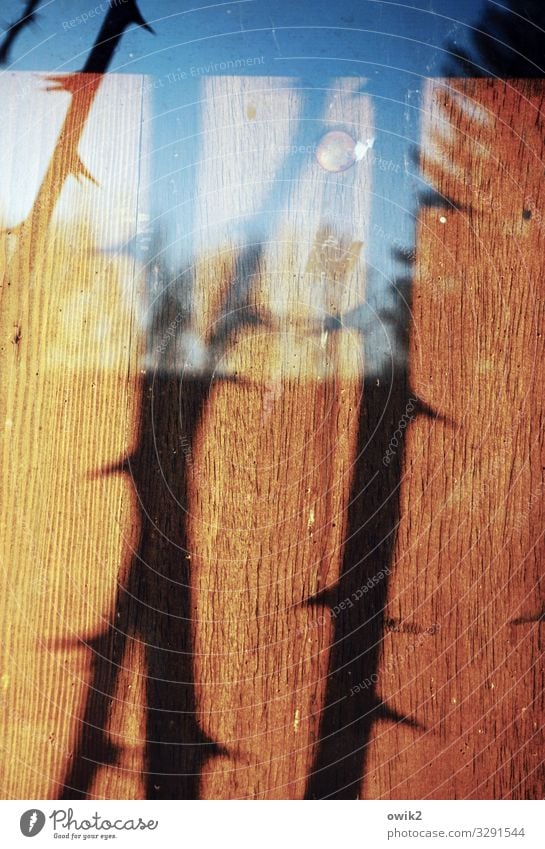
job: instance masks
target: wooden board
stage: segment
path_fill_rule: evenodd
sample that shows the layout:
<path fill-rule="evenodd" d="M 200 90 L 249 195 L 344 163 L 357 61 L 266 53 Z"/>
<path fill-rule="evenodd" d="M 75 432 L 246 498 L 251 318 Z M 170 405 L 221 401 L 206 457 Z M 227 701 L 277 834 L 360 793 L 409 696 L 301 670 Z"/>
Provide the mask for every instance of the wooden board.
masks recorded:
<path fill-rule="evenodd" d="M 84 641 L 108 622 L 120 566 L 137 533 L 134 490 L 123 477 L 97 478 L 99 470 L 120 458 L 133 443 L 139 403 L 138 277 L 134 259 L 123 250 L 137 230 L 144 83 L 141 77 L 76 75 L 62 78 L 77 82 L 73 96 L 67 91 L 48 91 L 54 85 L 48 77 L 31 74 L 4 74 L 0 96 L 14 119 L 2 128 L 4 179 L 12 182 L 3 195 L 5 201 L 2 264 L 0 368 L 3 376 L 0 391 L 2 445 L 1 596 L 2 795 L 11 798 L 57 798 L 74 753 L 74 740 L 88 684 L 91 654 Z M 77 152 L 97 183 L 46 170 L 49 162 L 74 163 Z"/>
<path fill-rule="evenodd" d="M 28 533 L 45 561 L 47 588 L 21 645 L 18 627 L 4 647 L 13 665 L 23 668 L 32 659 L 30 681 L 6 672 L 6 753 L 14 758 L 5 779 L 6 793 L 45 797 L 301 795 L 311 761 L 326 673 L 330 623 L 308 600 L 337 578 L 361 385 L 361 340 L 354 331 L 326 332 L 316 314 L 339 314 L 362 300 L 369 169 L 364 161 L 348 173 L 327 175 L 310 154 L 281 170 L 295 141 L 306 94 L 284 80 L 211 80 L 205 93 L 201 191 L 195 205 L 194 282 L 191 328 L 184 327 L 168 289 L 141 337 L 138 324 L 112 296 L 89 226 L 56 243 L 54 263 L 43 240 L 37 260 L 52 267 L 37 289 L 46 306 L 33 319 L 42 322 L 40 335 L 30 323 L 24 284 L 6 286 L 5 305 L 23 316 L 20 340 L 3 348 L 10 375 L 5 405 L 11 410 L 18 440 L 5 443 L 6 453 L 30 482 L 6 507 L 6 514 L 34 515 L 29 499 L 47 502 L 48 512 L 37 512 Z M 340 81 L 314 119 L 311 135 L 318 140 L 329 128 L 370 133 L 369 104 L 352 83 Z M 6 534 L 4 550 L 31 587 L 18 585 L 4 624 L 8 630 L 34 606 L 35 552 L 19 545 L 22 529 L 15 523 Z M 187 375 L 179 363 L 187 335 L 200 337 L 217 359 Z M 138 303 L 136 271 L 119 258 L 107 267 L 123 274 Z M 266 251 L 258 257 L 248 234 L 260 218 Z M 214 215 L 237 223 L 237 205 L 249 221 L 214 233 Z M 41 741 L 38 776 L 28 763 L 32 734 Z M 25 282 L 35 273 L 21 239 L 16 267 L 26 268 Z M 120 201 L 113 190 L 103 215 L 116 225 Z M 86 131 L 95 152 L 101 149 L 103 130 L 89 122 Z M 142 176 L 134 174 L 134 221 L 138 212 Z M 76 196 L 71 212 L 77 223 L 88 199 Z M 68 317 L 50 319 L 50 300 L 68 310 Z M 48 451 L 40 455 L 36 431 L 43 432 Z M 252 161 L 263 179 L 247 182 Z M 117 352 L 115 327 L 123 328 L 123 345 Z M 128 90 L 120 104 L 141 102 Z M 259 207 L 274 207 L 271 224 Z M 74 157 L 73 142 L 58 159 Z M 86 257 L 96 258 L 87 281 Z M 145 354 L 146 369 L 139 368 L 138 353 Z M 247 676 L 262 667 L 251 687 Z M 109 88 L 111 107 L 120 93 Z M 45 224 L 30 217 L 34 231 Z M 231 654 L 222 652 L 227 635 Z M 120 107 L 117 120 L 129 120 Z"/>
<path fill-rule="evenodd" d="M 433 188 L 454 204 L 420 209 L 410 351 L 411 384 L 415 392 L 443 419 L 416 418 L 407 430 L 401 494 L 401 513 L 392 580 L 388 596 L 388 615 L 419 627 L 415 633 L 389 633 L 384 641 L 378 687 L 392 705 L 422 722 L 423 732 L 396 725 L 375 734 L 363 794 L 375 798 L 543 798 L 544 704 L 543 650 L 544 408 L 544 173 L 543 85 L 539 82 L 437 80 L 426 83 L 421 164 Z"/>
<path fill-rule="evenodd" d="M 196 189 L 191 214 L 190 256 L 179 256 L 182 276 L 154 280 L 144 322 L 140 268 L 121 246 L 135 235 L 146 209 L 146 106 L 142 79 L 114 76 L 80 99 L 88 114 L 72 116 L 42 198 L 52 196 L 21 232 L 3 233 L 1 314 L 2 500 L 2 795 L 12 798 L 464 798 L 543 797 L 542 533 L 542 304 L 540 274 L 543 250 L 541 85 L 493 81 L 430 81 L 423 105 L 422 166 L 427 177 L 455 206 L 420 209 L 410 331 L 409 383 L 402 370 L 394 382 L 362 381 L 362 334 L 335 321 L 363 300 L 372 182 L 370 157 L 342 173 L 327 174 L 316 162 L 315 150 L 325 132 L 340 129 L 367 143 L 374 135 L 372 106 L 357 80 L 340 80 L 317 95 L 279 78 L 203 79 Z M 65 90 L 48 120 L 19 123 L 50 156 L 71 100 Z M 69 182 L 70 198 L 58 198 L 62 162 L 76 163 L 75 137 L 80 156 L 99 184 Z M 111 156 L 131 164 L 120 195 Z M 34 181 L 35 197 L 49 157 L 42 154 Z M 438 414 L 424 416 L 421 399 Z"/>
<path fill-rule="evenodd" d="M 190 523 L 195 585 L 195 669 L 202 728 L 223 750 L 205 766 L 200 792 L 207 798 L 301 798 L 311 769 L 327 675 L 331 623 L 324 604 L 310 601 L 336 583 L 339 571 L 361 387 L 362 347 L 358 334 L 347 330 L 338 333 L 316 332 L 315 309 L 338 315 L 364 299 L 364 250 L 370 197 L 369 166 L 364 160 L 345 172 L 329 174 L 318 165 L 313 151 L 326 131 L 339 128 L 366 140 L 372 133 L 370 100 L 357 92 L 357 81 L 339 80 L 324 97 L 323 112 L 308 111 L 309 92 L 275 78 L 237 80 L 212 79 L 204 86 L 203 161 L 200 180 L 206 200 L 199 204 L 196 285 L 204 304 L 197 312 L 201 325 L 214 320 L 214 281 L 223 279 L 211 250 L 216 242 L 221 264 L 242 253 L 234 278 L 248 287 L 248 304 L 221 292 L 222 314 L 242 318 L 221 363 L 234 377 L 211 385 L 207 412 L 195 439 L 195 467 L 201 471 Z M 252 245 L 262 231 L 265 237 L 258 257 Z M 253 325 L 243 326 L 249 312 L 258 317 Z M 301 144 L 301 130 L 315 143 Z M 221 159 L 213 161 L 213 151 L 221 151 Z M 290 155 L 298 146 L 306 153 Z"/>

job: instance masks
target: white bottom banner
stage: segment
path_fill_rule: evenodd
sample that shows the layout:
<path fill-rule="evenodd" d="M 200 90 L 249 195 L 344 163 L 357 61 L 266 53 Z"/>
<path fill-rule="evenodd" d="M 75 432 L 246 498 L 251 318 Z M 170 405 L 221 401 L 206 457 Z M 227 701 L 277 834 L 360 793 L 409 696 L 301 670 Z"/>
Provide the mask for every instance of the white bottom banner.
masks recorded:
<path fill-rule="evenodd" d="M 288 801 L 70 801 L 0 801 L 2 817 L 2 845 L 9 847 L 28 845 L 29 838 L 36 838 L 36 847 L 72 843 L 117 846 L 150 846 L 177 847 L 196 844 L 201 849 L 230 845 L 240 848 L 277 849 L 279 843 L 288 847 L 335 847 L 348 840 L 351 849 L 358 847 L 435 847 L 472 846 L 537 849 L 545 846 L 543 823 L 545 816 L 545 801 L 373 801 L 345 802 L 310 801 L 304 804 Z"/>

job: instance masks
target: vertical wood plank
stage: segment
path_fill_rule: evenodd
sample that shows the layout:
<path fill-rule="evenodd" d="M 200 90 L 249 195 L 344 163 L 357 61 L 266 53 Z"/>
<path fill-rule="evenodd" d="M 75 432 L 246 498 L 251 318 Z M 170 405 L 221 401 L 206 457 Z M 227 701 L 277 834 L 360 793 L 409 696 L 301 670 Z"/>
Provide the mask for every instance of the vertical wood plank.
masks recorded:
<path fill-rule="evenodd" d="M 376 733 L 365 789 L 366 796 L 390 798 L 542 798 L 543 788 L 543 468 L 543 382 L 544 378 L 543 219 L 544 91 L 541 81 L 449 80 L 427 81 L 421 151 L 424 174 L 452 206 L 422 208 L 419 217 L 410 365 L 413 389 L 441 418 L 416 417 L 407 428 L 400 524 L 388 608 L 389 616 L 407 624 L 406 633 L 391 631 L 384 641 L 379 688 L 400 711 L 417 717 L 426 731 L 395 726 Z"/>
<path fill-rule="evenodd" d="M 343 173 L 327 173 L 316 163 L 316 147 L 327 130 L 344 130 L 357 140 L 373 134 L 369 100 L 357 92 L 357 81 L 338 80 L 316 101 L 284 79 L 222 79 L 208 80 L 204 88 L 202 200 L 196 214 L 200 227 L 196 273 L 200 304 L 198 331 L 205 337 L 212 322 L 227 318 L 220 370 L 229 377 L 211 383 L 210 400 L 196 439 L 194 463 L 198 476 L 190 521 L 196 615 L 195 661 L 200 723 L 222 750 L 204 769 L 200 791 L 205 798 L 303 798 L 316 743 L 328 664 L 331 617 L 319 595 L 332 587 L 338 579 L 361 392 L 362 348 L 360 335 L 347 329 L 328 333 L 320 315 L 339 315 L 364 299 L 364 245 L 370 198 L 370 169 L 365 160 Z"/>
<path fill-rule="evenodd" d="M 47 77 L 19 74 L 2 76 L 1 101 L 16 120 L 3 128 L 1 140 L 5 172 L 11 182 L 3 212 L 2 267 L 0 366 L 3 377 L 0 393 L 2 440 L 2 518 L 0 530 L 2 573 L 2 786 L 6 798 L 57 798 L 72 757 L 81 704 L 85 697 L 92 651 L 87 641 L 102 628 L 109 615 L 121 562 L 136 538 L 134 492 L 121 476 L 99 477 L 99 470 L 117 460 L 133 442 L 139 391 L 138 287 L 136 262 L 123 248 L 138 226 L 143 81 L 141 77 L 66 75 L 63 80 L 77 83 L 78 91 L 47 91 L 51 84 Z M 48 161 L 74 162 L 74 146 L 96 183 L 46 171 Z M 61 127 L 72 96 L 83 111 L 63 135 L 56 138 L 50 129 Z M 50 225 L 31 207 L 45 174 L 39 198 L 54 214 Z M 99 84 L 92 101 L 84 95 L 85 79 Z M 17 195 L 19 185 L 34 187 L 22 200 Z M 23 217 L 30 226 L 17 228 Z M 84 134 L 75 133 L 79 121 Z"/>

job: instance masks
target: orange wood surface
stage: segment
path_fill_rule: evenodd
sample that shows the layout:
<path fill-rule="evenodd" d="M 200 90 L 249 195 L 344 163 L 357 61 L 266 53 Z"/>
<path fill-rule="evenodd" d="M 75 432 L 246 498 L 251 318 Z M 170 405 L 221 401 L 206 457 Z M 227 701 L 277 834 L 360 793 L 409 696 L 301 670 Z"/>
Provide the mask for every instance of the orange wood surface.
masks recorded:
<path fill-rule="evenodd" d="M 33 229 L 45 223 L 31 214 L 26 230 L 3 233 L 0 339 L 2 456 L 1 791 L 4 798 L 314 798 L 328 795 L 365 798 L 541 798 L 543 794 L 542 384 L 543 374 L 543 87 L 537 83 L 435 80 L 426 84 L 420 159 L 425 177 L 453 206 L 419 210 L 407 373 L 388 385 L 362 379 L 362 341 L 358 332 L 316 330 L 314 306 L 339 316 L 363 301 L 372 186 L 371 161 L 329 176 L 311 158 L 287 190 L 274 223 L 259 217 L 284 179 L 282 166 L 304 111 L 304 93 L 282 78 L 212 78 L 203 82 L 202 148 L 193 213 L 192 273 L 196 306 L 188 319 L 169 295 L 145 321 L 142 268 L 125 252 L 110 249 L 132 237 L 145 210 L 146 110 L 142 78 L 119 76 L 99 87 L 81 141 L 82 159 L 99 184 L 70 185 L 63 218 L 57 173 L 46 175 L 41 196 L 54 193 L 56 213 L 35 246 Z M 319 120 L 365 141 L 373 136 L 373 105 L 353 81 L 338 80 Z M 184 371 L 180 338 L 201 337 L 214 357 L 203 372 Z M 107 149 L 114 134 L 126 172 L 123 193 L 96 152 Z M 42 143 L 59 161 L 74 161 L 70 138 L 50 138 Z M 391 464 L 382 462 L 398 433 Z M 62 127 L 63 104 L 51 120 Z"/>

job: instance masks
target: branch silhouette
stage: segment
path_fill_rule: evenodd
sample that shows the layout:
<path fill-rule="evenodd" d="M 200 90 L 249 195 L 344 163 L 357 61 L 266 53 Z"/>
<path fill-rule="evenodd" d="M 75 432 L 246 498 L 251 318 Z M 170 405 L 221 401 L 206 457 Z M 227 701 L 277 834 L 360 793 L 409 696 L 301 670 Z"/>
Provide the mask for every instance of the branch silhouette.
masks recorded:
<path fill-rule="evenodd" d="M 545 7 L 542 0 L 506 0 L 505 5 L 500 6 L 487 4 L 486 10 L 470 35 L 471 44 L 469 48 L 461 48 L 452 42 L 447 45 L 451 55 L 446 67 L 447 76 L 518 78 L 542 78 L 545 74 Z"/>
<path fill-rule="evenodd" d="M 74 74 L 48 76 L 48 91 L 65 91 L 71 95 L 71 100 L 54 150 L 30 212 L 26 219 L 11 231 L 17 238 L 17 245 L 7 269 L 7 279 L 4 284 L 11 285 L 13 272 L 21 281 L 21 269 L 25 270 L 22 283 L 28 287 L 38 257 L 43 255 L 54 210 L 67 179 L 72 175 L 77 179 L 94 180 L 79 156 L 78 148 L 92 106 L 103 78 L 103 73 L 108 69 L 120 40 L 126 28 L 132 23 L 150 29 L 142 18 L 134 0 L 110 7 L 104 22 L 82 71 Z"/>
<path fill-rule="evenodd" d="M 195 441 L 207 411 L 210 394 L 217 381 L 240 379 L 218 373 L 213 363 L 223 357 L 236 334 L 247 325 L 253 326 L 258 320 L 247 302 L 260 260 L 262 246 L 254 244 L 238 253 L 231 278 L 221 282 L 222 297 L 217 306 L 217 320 L 205 342 L 210 355 L 198 368 L 174 369 L 169 364 L 169 351 L 161 349 L 162 363 L 142 379 L 139 442 L 134 453 L 94 475 L 127 474 L 137 498 L 140 535 L 138 546 L 121 571 L 118 589 L 110 622 L 103 632 L 77 642 L 92 651 L 92 671 L 72 765 L 64 780 L 63 800 L 88 796 L 99 768 L 118 765 L 122 747 L 113 742 L 108 722 L 124 665 L 134 667 L 133 648 L 140 646 L 144 656 L 146 691 L 146 738 L 144 745 L 146 798 L 198 799 L 200 777 L 209 759 L 223 753 L 223 748 L 203 732 L 199 721 L 193 669 L 193 610 L 190 543 L 187 524 L 191 500 L 198 483 L 198 472 L 194 469 Z M 151 330 L 151 341 L 163 338 L 174 317 L 179 316 L 176 292 L 170 293 L 160 299 Z M 175 324 L 180 339 L 191 332 L 191 315 L 189 311 Z M 177 283 L 184 288 L 187 282 L 180 276 Z"/>
<path fill-rule="evenodd" d="M 0 64 L 7 64 L 9 60 L 11 50 L 15 41 L 20 33 L 28 26 L 34 23 L 36 19 L 36 8 L 41 0 L 28 0 L 23 13 L 20 18 L 7 29 L 5 37 L 0 46 Z"/>

